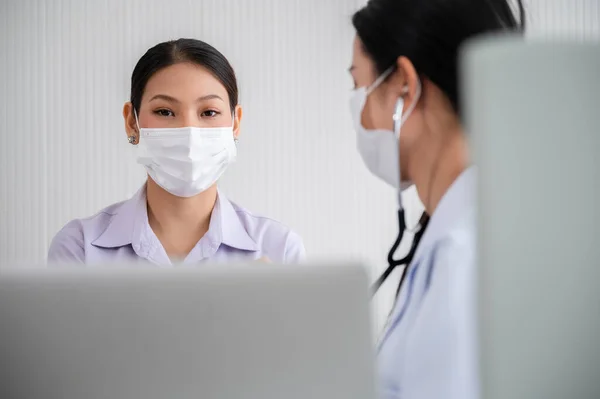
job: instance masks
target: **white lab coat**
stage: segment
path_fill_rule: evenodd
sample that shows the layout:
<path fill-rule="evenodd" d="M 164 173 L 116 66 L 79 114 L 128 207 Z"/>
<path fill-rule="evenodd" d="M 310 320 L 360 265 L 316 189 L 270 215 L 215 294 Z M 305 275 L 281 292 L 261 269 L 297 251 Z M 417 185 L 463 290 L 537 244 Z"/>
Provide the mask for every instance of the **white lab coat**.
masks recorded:
<path fill-rule="evenodd" d="M 430 220 L 429 224 L 407 273 L 406 279 L 381 338 L 378 349 L 378 362 L 380 381 L 380 399 L 395 399 L 475 399 L 478 395 L 476 324 L 475 257 L 475 224 L 476 220 L 475 197 L 476 169 L 472 166 L 461 174 L 442 198 Z"/>

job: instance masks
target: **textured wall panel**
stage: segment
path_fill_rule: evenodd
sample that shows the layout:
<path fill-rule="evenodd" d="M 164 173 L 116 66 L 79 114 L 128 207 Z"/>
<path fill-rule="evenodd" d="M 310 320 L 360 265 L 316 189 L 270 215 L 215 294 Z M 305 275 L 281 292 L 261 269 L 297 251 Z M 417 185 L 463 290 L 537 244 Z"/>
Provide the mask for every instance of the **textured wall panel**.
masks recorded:
<path fill-rule="evenodd" d="M 529 37 L 564 40 L 562 39 L 583 40 L 600 40 L 600 1 L 596 0 L 526 0 L 529 28 Z"/>
<path fill-rule="evenodd" d="M 46 210 L 47 198 L 46 172 L 48 163 L 46 152 L 48 139 L 46 121 L 48 106 L 46 99 L 48 77 L 44 37 L 46 29 L 45 9 L 42 3 L 35 0 L 0 2 L 0 27 L 2 34 L 0 39 L 2 56 L 0 64 L 2 103 L 0 114 L 0 188 L 1 192 L 0 217 L 0 260 L 10 260 L 28 259 L 44 250 L 47 239 L 47 214 Z"/>

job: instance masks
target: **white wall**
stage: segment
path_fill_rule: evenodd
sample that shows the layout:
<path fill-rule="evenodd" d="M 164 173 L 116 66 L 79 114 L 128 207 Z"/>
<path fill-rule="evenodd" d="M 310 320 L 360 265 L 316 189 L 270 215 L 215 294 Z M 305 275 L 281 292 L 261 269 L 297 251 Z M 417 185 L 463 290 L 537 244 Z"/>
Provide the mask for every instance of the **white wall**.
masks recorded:
<path fill-rule="evenodd" d="M 0 263 L 4 268 L 9 261 L 25 265 L 43 261 L 52 235 L 72 218 L 89 216 L 110 203 L 126 199 L 143 183 L 143 169 L 136 164 L 124 132 L 121 109 L 128 96 L 130 74 L 136 62 L 146 49 L 161 41 L 182 37 L 195 37 L 211 43 L 229 58 L 239 77 L 244 116 L 238 161 L 223 178 L 222 187 L 230 197 L 249 209 L 283 221 L 302 235 L 310 258 L 362 259 L 379 271 L 385 266 L 386 253 L 397 232 L 394 192 L 368 174 L 355 149 L 355 139 L 347 106 L 352 82 L 345 70 L 349 67 L 353 34 L 350 17 L 364 0 L 156 0 L 102 1 L 62 0 L 3 0 L 0 5 L 0 86 Z M 600 13 L 597 0 L 531 0 L 528 7 L 532 36 L 567 35 L 589 38 L 600 37 Z M 421 212 L 414 194 L 407 196 L 413 222 Z M 395 282 L 391 280 L 379 301 L 389 305 Z"/>

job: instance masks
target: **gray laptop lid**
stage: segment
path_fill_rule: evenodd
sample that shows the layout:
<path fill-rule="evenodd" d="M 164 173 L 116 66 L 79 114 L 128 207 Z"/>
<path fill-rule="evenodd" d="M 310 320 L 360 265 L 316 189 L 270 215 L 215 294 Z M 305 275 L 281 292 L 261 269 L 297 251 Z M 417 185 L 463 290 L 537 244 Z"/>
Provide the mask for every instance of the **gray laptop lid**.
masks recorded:
<path fill-rule="evenodd" d="M 3 272 L 0 277 L 0 359 L 2 374 L 0 397 L 4 399 L 116 399 L 307 398 L 373 398 L 372 345 L 368 312 L 369 301 L 367 277 L 362 268 L 353 266 L 320 267 L 262 266 L 231 267 L 224 265 L 199 271 L 185 270 L 101 271 Z"/>

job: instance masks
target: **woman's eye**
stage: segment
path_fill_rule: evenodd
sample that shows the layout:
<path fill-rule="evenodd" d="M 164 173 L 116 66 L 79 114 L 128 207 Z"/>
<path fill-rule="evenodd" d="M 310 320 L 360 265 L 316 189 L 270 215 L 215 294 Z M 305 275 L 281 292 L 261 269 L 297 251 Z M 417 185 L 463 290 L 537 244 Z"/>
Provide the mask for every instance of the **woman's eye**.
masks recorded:
<path fill-rule="evenodd" d="M 170 117 L 174 116 L 174 113 L 171 111 L 167 109 L 160 109 L 153 112 L 156 114 L 165 117 Z"/>
<path fill-rule="evenodd" d="M 211 118 L 216 116 L 220 113 L 218 111 L 212 110 L 206 110 L 208 111 L 204 111 L 201 115 L 204 117 L 208 117 Z"/>

